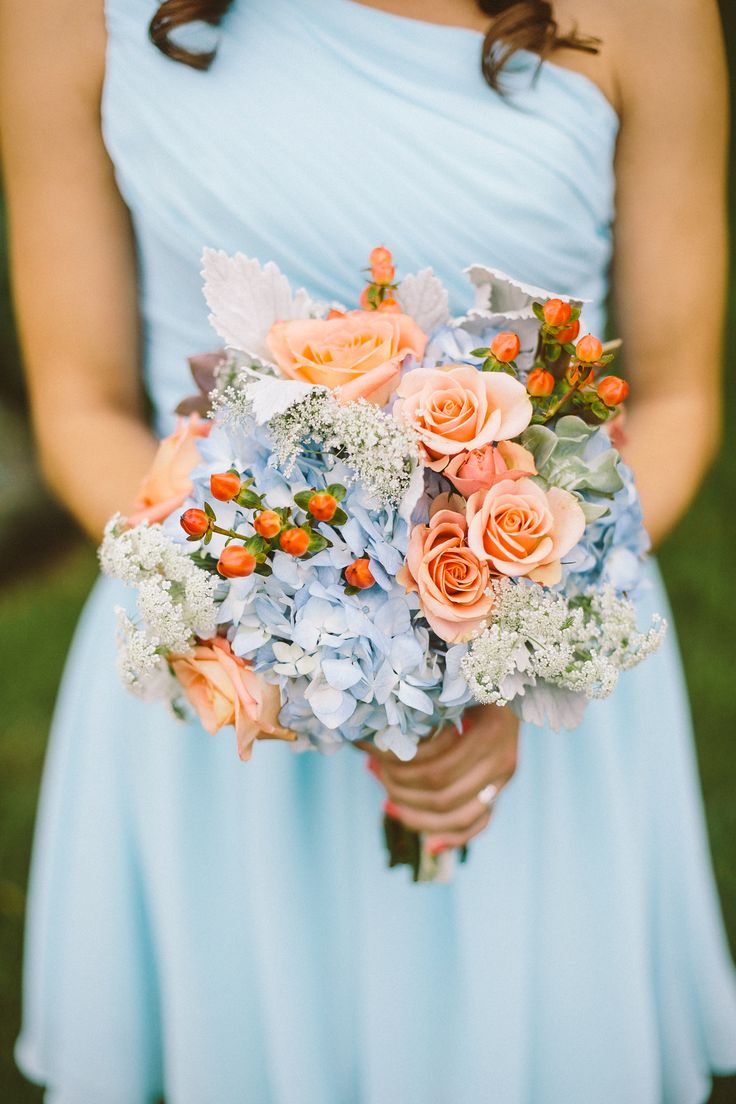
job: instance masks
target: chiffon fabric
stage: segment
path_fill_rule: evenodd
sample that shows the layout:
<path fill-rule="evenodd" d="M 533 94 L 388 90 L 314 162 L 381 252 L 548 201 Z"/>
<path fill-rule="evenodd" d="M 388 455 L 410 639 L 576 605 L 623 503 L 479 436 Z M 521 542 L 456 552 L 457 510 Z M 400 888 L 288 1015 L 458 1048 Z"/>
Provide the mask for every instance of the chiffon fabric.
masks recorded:
<path fill-rule="evenodd" d="M 525 728 L 517 774 L 498 802 L 492 823 L 451 885 L 412 886 L 404 870 L 386 870 L 380 828 L 381 791 L 351 748 L 327 759 L 263 743 L 249 765 L 239 763 L 231 730 L 214 738 L 126 695 L 115 675 L 114 606 L 131 600 L 119 586 L 102 579 L 85 607 L 64 677 L 45 771 L 33 865 L 26 952 L 25 1019 L 17 1050 L 19 1066 L 60 1104 L 203 1104 L 697 1104 L 708 1098 L 711 1072 L 736 1069 L 736 989 L 713 884 L 686 701 L 674 635 L 572 734 Z M 172 427 L 172 408 L 189 389 L 185 356 L 217 347 L 200 290 L 200 252 L 207 245 L 276 261 L 293 282 L 328 300 L 355 301 L 369 249 L 386 243 L 404 273 L 431 264 L 450 288 L 453 310 L 471 303 L 462 269 L 475 261 L 494 265 L 528 282 L 588 298 L 585 326 L 601 331 L 611 246 L 617 117 L 599 89 L 582 76 L 522 53 L 511 62 L 505 98 L 491 91 L 479 75 L 480 34 L 393 16 L 348 0 L 239 0 L 222 24 L 217 61 L 206 74 L 164 58 L 146 39 L 153 0 L 107 0 L 109 41 L 102 129 L 138 242 L 146 378 L 161 433 Z M 662 611 L 667 603 L 654 569 L 644 606 Z"/>

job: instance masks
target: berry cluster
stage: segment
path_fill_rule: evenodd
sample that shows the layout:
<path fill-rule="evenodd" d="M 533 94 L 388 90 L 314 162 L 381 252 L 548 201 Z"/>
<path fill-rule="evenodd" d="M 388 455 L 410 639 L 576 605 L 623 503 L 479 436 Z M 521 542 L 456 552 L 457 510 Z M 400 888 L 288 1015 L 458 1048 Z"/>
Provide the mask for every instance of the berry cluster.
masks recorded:
<path fill-rule="evenodd" d="M 245 509 L 253 510 L 252 523 L 254 534 L 249 537 L 218 525 L 216 513 L 208 501 L 203 509 L 189 508 L 181 515 L 180 523 L 190 541 L 201 541 L 207 546 L 215 533 L 228 537 L 229 541 L 219 556 L 216 571 L 225 578 L 243 578 L 253 574 L 270 575 L 272 571 L 269 561 L 277 549 L 296 558 L 306 559 L 331 546 L 330 540 L 313 526 L 323 522 L 337 529 L 348 522 L 348 515 L 339 505 L 347 491 L 342 484 L 332 484 L 324 490 L 312 489 L 296 493 L 293 507 L 269 508 L 261 495 L 252 489 L 252 479 L 243 479 L 235 469 L 210 476 L 210 489 L 212 497 L 222 502 L 233 501 Z M 350 593 L 373 586 L 375 581 L 367 558 L 359 558 L 345 569 L 346 591 Z"/>

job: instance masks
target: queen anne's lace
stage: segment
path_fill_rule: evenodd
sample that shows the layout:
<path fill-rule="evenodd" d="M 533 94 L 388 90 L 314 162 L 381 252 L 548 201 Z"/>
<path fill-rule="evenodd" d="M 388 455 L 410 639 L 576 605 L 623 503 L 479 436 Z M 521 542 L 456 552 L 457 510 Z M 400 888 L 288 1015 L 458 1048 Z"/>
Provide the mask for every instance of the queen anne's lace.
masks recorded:
<path fill-rule="evenodd" d="M 216 580 L 207 572 L 196 566 L 185 550 L 171 541 L 160 526 L 144 524 L 128 529 L 120 515 L 116 515 L 107 525 L 99 556 L 103 572 L 137 588 L 137 609 L 141 623 L 139 627 L 123 610 L 118 610 L 119 668 L 124 683 L 144 698 L 170 697 L 177 684 L 167 680 L 168 666 L 163 658 L 168 652 L 188 653 L 197 638 L 206 639 L 215 634 L 217 608 L 214 599 Z"/>
<path fill-rule="evenodd" d="M 496 596 L 493 612 L 493 623 L 471 643 L 461 665 L 462 671 L 475 698 L 482 703 L 508 704 L 516 694 L 532 695 L 539 684 L 549 684 L 589 699 L 606 697 L 613 691 L 620 673 L 636 665 L 659 647 L 667 626 L 657 615 L 646 633 L 637 630 L 635 608 L 629 600 L 618 595 L 611 586 L 588 590 L 584 595 L 571 599 L 546 588 L 497 580 L 493 585 Z"/>

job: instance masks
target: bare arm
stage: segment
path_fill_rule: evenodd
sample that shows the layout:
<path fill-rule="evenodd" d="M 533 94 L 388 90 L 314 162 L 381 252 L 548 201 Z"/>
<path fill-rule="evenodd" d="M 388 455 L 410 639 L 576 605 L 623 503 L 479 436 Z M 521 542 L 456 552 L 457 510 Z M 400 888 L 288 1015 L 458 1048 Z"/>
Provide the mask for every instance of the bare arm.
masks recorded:
<path fill-rule="evenodd" d="M 8 211 L 15 304 L 27 370 L 33 417 L 43 469 L 52 487 L 93 536 L 98 536 L 108 515 L 131 504 L 139 482 L 153 456 L 154 442 L 142 419 L 138 370 L 139 348 L 134 251 L 126 209 L 118 193 L 100 131 L 99 100 L 104 64 L 105 32 L 101 0 L 37 0 L 31 5 L 9 0 L 0 6 L 0 133 Z"/>
<path fill-rule="evenodd" d="M 624 358 L 633 387 L 625 456 L 635 469 L 648 526 L 655 542 L 661 540 L 685 511 L 718 447 L 720 427 L 720 370 L 726 264 L 726 150 L 727 112 L 726 74 L 718 14 L 714 0 L 636 0 L 622 5 L 625 36 L 615 53 L 622 108 L 622 125 L 617 158 L 617 206 L 614 283 L 617 330 L 624 340 Z"/>

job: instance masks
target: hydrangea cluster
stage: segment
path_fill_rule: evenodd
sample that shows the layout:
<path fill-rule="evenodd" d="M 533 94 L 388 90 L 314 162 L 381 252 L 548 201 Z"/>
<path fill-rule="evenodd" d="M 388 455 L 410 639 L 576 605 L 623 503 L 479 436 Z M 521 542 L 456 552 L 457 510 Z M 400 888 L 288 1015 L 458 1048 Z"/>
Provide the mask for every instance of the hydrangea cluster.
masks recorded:
<path fill-rule="evenodd" d="M 575 599 L 537 586 L 495 580 L 493 584 L 495 599 L 492 624 L 470 644 L 460 667 L 475 698 L 482 703 L 504 705 L 514 701 L 524 719 L 550 723 L 555 729 L 568 724 L 571 713 L 581 716 L 586 700 L 606 697 L 613 691 L 621 672 L 637 664 L 660 646 L 667 625 L 656 616 L 646 633 L 638 632 L 635 606 L 609 586 L 593 588 Z M 566 694 L 549 694 L 550 687 Z"/>

